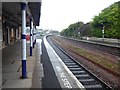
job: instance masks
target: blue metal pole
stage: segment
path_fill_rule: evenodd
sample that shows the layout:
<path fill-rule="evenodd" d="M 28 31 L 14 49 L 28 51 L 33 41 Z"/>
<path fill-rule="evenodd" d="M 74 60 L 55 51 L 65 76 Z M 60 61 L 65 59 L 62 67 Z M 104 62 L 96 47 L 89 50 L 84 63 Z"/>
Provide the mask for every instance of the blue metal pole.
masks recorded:
<path fill-rule="evenodd" d="M 35 27 L 35 34 L 34 32 L 35 36 L 35 40 L 34 42 L 36 45 L 36 25 Z"/>
<path fill-rule="evenodd" d="M 22 78 L 27 78 L 26 69 L 26 3 L 22 2 L 24 3 L 21 3 L 22 15 L 22 36 L 21 34 L 22 40 Z"/>
<path fill-rule="evenodd" d="M 33 26 L 33 49 L 35 45 L 35 28 Z"/>
<path fill-rule="evenodd" d="M 32 56 L 32 36 L 33 24 L 32 18 L 30 18 L 30 56 Z"/>

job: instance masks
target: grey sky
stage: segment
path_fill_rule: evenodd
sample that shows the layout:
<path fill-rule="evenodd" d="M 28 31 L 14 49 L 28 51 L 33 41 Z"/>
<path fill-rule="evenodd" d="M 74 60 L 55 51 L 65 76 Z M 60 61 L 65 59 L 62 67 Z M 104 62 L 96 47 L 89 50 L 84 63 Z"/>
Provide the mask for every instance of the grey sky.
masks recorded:
<path fill-rule="evenodd" d="M 102 10 L 115 2 L 120 1 L 118 0 L 42 0 L 42 8 L 41 13 L 40 28 L 45 29 L 51 29 L 60 31 L 66 28 L 72 23 L 78 22 L 79 21 L 83 21 L 85 23 L 89 22 L 90 21 L 91 21 L 94 16 L 99 14 L 101 11 Z"/>

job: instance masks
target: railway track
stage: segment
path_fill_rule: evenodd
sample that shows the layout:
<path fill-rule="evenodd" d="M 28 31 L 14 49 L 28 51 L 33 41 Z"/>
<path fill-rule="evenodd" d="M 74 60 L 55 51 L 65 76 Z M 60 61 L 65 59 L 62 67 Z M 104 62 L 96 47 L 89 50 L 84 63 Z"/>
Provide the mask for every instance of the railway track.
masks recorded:
<path fill-rule="evenodd" d="M 111 90 L 111 87 L 110 87 L 101 80 L 96 76 L 88 70 L 73 58 L 69 55 L 61 48 L 51 42 L 53 41 L 49 40 L 51 39 L 47 37 L 47 39 L 49 43 L 53 48 L 58 55 L 69 69 L 75 76 L 80 82 L 81 83 L 82 83 L 84 87 L 88 90 L 90 89 L 91 90 L 95 90 L 93 89 L 97 90 L 95 89 L 100 90 Z"/>
<path fill-rule="evenodd" d="M 73 42 L 74 43 L 78 43 L 84 46 L 89 47 L 93 49 L 101 51 L 107 53 L 120 57 L 120 44 L 112 44 L 114 45 L 100 42 L 95 42 L 83 40 L 79 40 L 71 38 L 64 37 L 60 36 L 60 38 L 66 39 Z M 102 48 L 102 49 L 101 50 L 101 48 Z"/>

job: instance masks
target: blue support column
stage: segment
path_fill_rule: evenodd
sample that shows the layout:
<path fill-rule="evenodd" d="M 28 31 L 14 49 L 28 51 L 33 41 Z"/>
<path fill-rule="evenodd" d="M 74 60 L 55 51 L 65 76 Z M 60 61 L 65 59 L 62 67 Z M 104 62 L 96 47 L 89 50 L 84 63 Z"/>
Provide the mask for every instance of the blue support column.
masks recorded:
<path fill-rule="evenodd" d="M 35 46 L 35 27 L 33 27 L 33 49 Z"/>
<path fill-rule="evenodd" d="M 36 43 L 36 25 L 35 27 L 35 45 Z"/>
<path fill-rule="evenodd" d="M 33 27 L 33 49 L 34 47 L 34 25 Z"/>
<path fill-rule="evenodd" d="M 30 56 L 32 56 L 32 36 L 33 24 L 32 18 L 30 18 Z"/>
<path fill-rule="evenodd" d="M 22 40 L 22 76 L 23 80 L 25 78 L 27 78 L 26 63 L 26 3 L 22 2 L 24 3 L 21 3 L 22 17 L 22 36 L 21 34 Z"/>

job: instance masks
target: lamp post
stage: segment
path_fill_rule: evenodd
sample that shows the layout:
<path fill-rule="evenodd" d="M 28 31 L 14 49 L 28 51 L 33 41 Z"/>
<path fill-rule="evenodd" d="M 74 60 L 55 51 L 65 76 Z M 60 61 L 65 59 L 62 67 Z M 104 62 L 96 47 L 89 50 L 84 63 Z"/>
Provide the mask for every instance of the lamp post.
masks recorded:
<path fill-rule="evenodd" d="M 104 33 L 105 25 L 102 23 L 101 22 L 102 28 L 102 39 L 104 42 Z"/>
<path fill-rule="evenodd" d="M 102 37 L 104 40 L 104 27 L 103 25 L 102 33 Z"/>
<path fill-rule="evenodd" d="M 78 33 L 79 38 L 81 39 L 80 30 Z"/>

